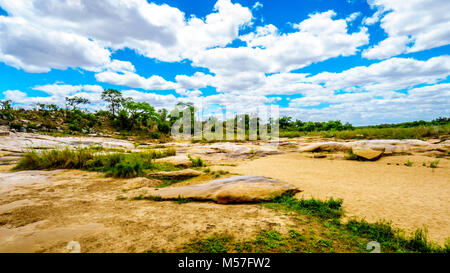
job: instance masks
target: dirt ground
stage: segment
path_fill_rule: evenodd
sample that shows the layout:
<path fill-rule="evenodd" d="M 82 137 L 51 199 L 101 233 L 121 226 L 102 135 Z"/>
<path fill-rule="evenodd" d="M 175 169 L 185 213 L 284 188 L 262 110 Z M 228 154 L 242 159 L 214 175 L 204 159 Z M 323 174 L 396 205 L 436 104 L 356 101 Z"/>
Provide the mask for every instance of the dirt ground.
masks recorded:
<path fill-rule="evenodd" d="M 289 153 L 278 155 L 268 156 L 245 162 L 234 167 L 223 166 L 219 168 L 246 175 L 257 174 L 284 181 L 293 184 L 303 191 L 298 197 L 326 199 L 330 197 L 337 198 L 342 198 L 346 217 L 366 218 L 370 223 L 382 219 L 392 221 L 393 225 L 404 229 L 410 232 L 417 228 L 426 227 L 430 239 L 441 244 L 450 236 L 450 161 L 445 158 L 441 158 L 437 168 L 433 169 L 422 165 L 436 159 L 434 158 L 420 155 L 388 156 L 374 162 L 365 162 L 324 158 L 312 158 L 310 153 Z M 409 160 L 414 164 L 410 167 L 403 165 Z"/>
<path fill-rule="evenodd" d="M 107 178 L 102 174 L 72 170 L 58 170 L 54 171 L 25 171 L 13 173 L 0 172 L 0 252 L 70 252 L 66 248 L 69 241 L 80 242 L 81 252 L 134 252 L 172 250 L 196 239 L 202 239 L 217 233 L 226 233 L 238 236 L 240 238 L 252 237 L 258 230 L 275 228 L 284 231 L 296 226 L 297 220 L 258 205 L 221 205 L 213 203 L 194 203 L 178 204 L 170 201 L 164 202 L 125 200 L 117 200 L 127 180 Z"/>

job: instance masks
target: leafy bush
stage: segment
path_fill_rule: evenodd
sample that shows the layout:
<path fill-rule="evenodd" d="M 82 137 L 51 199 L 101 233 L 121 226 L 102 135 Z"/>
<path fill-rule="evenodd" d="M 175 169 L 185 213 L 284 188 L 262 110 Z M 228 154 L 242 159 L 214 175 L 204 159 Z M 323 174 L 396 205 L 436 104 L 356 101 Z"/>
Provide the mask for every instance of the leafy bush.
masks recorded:
<path fill-rule="evenodd" d="M 20 123 L 14 122 L 12 122 L 8 125 L 13 129 L 18 130 L 24 126 Z"/>

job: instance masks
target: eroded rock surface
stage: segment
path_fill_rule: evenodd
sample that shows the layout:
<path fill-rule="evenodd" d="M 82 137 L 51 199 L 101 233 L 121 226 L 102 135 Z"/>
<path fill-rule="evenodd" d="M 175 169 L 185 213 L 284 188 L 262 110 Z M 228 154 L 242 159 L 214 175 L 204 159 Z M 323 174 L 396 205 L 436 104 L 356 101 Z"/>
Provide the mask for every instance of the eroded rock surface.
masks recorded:
<path fill-rule="evenodd" d="M 443 156 L 450 151 L 450 146 L 447 141 L 438 142 L 436 141 L 426 141 L 410 139 L 404 140 L 370 140 L 348 141 L 344 141 L 340 142 L 336 141 L 321 142 L 311 143 L 299 148 L 299 152 L 315 152 L 322 151 L 335 152 L 339 151 L 348 152 L 357 149 L 368 149 L 376 151 L 381 151 L 384 155 L 403 154 L 407 154 L 429 152 L 435 151 Z"/>
<path fill-rule="evenodd" d="M 129 141 L 118 139 L 103 137 L 74 137 L 70 136 L 66 137 L 60 137 L 38 134 L 16 133 L 11 133 L 10 135 L 4 136 L 0 136 L 0 150 L 12 152 L 20 152 L 28 148 L 61 148 L 69 146 L 73 147 L 78 146 L 84 147 L 91 146 L 102 146 L 106 148 L 113 148 L 134 149 L 134 144 Z"/>
<path fill-rule="evenodd" d="M 155 179 L 151 179 L 143 177 L 135 177 L 137 178 L 129 179 L 128 179 L 123 189 L 127 190 L 131 190 L 140 188 L 145 187 L 154 187 L 161 183 L 161 181 Z"/>
<path fill-rule="evenodd" d="M 159 197 L 163 199 L 172 200 L 177 199 L 180 197 L 198 200 L 211 200 L 220 203 L 241 203 L 267 201 L 275 196 L 287 193 L 296 193 L 301 191 L 289 183 L 266 178 L 259 175 L 252 175 L 250 176 L 236 176 L 228 178 L 215 180 L 203 184 L 175 187 L 170 187 L 161 189 L 149 188 L 142 188 L 136 195 Z"/>

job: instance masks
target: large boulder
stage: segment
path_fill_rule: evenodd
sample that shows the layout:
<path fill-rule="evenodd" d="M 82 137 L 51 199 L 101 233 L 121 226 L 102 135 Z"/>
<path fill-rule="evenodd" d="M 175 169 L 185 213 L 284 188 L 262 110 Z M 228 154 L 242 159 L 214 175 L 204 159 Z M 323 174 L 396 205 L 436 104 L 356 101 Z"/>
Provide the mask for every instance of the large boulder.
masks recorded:
<path fill-rule="evenodd" d="M 224 204 L 227 203 L 242 203 L 267 201 L 276 196 L 286 193 L 294 194 L 301 191 L 290 184 L 272 179 L 268 179 L 259 175 L 253 175 L 251 176 L 236 176 L 228 178 L 215 180 L 202 184 L 174 187 L 169 187 L 161 189 L 149 188 L 140 190 L 140 195 L 147 197 L 156 197 L 165 200 L 175 200 L 181 197 L 190 199 L 207 201 L 209 200 Z"/>
<path fill-rule="evenodd" d="M 371 149 L 372 148 L 366 148 L 360 147 L 358 148 L 353 148 L 352 151 L 354 154 L 361 158 L 368 160 L 375 160 L 379 158 L 383 153 L 383 151 Z"/>

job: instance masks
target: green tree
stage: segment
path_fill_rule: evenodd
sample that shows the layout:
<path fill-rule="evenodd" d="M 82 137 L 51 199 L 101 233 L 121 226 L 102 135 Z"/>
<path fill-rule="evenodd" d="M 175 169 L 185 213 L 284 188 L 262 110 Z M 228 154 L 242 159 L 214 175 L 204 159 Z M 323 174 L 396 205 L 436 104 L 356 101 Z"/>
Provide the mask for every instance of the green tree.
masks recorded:
<path fill-rule="evenodd" d="M 303 125 L 302 130 L 305 131 L 310 132 L 315 130 L 316 126 L 314 122 L 310 121 L 307 122 Z"/>
<path fill-rule="evenodd" d="M 284 116 L 279 119 L 279 125 L 280 129 L 285 129 L 289 127 L 291 127 L 292 123 L 292 118 L 287 116 Z"/>
<path fill-rule="evenodd" d="M 0 118 L 3 119 L 11 121 L 14 120 L 13 109 L 11 100 L 1 100 L 0 103 Z"/>
<path fill-rule="evenodd" d="M 115 116 L 117 112 L 118 113 L 123 102 L 125 101 L 120 91 L 113 89 L 107 89 L 102 92 L 101 98 L 109 104 L 108 107 L 114 117 Z"/>
<path fill-rule="evenodd" d="M 148 126 L 159 120 L 159 115 L 152 106 L 145 102 L 135 102 L 128 98 L 122 104 L 123 108 L 126 113 L 130 123 L 130 127 Z M 121 117 L 124 118 L 126 114 L 122 112 L 124 111 L 120 111 Z"/>
<path fill-rule="evenodd" d="M 89 103 L 91 102 L 88 99 L 80 97 L 75 96 L 71 98 L 70 97 L 66 97 L 65 99 L 66 101 L 66 105 L 72 107 L 72 110 L 75 110 L 78 105 L 90 104 Z"/>

